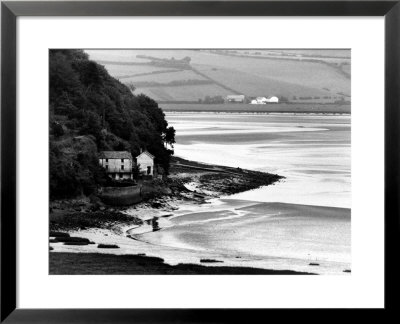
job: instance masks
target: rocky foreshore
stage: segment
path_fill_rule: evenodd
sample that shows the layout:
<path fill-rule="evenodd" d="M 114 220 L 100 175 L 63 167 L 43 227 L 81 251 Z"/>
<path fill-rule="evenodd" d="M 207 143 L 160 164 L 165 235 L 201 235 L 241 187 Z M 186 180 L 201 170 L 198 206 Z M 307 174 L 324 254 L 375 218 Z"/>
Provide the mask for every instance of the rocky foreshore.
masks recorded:
<path fill-rule="evenodd" d="M 243 169 L 224 166 L 212 165 L 191 161 L 180 158 L 174 157 L 171 164 L 170 179 L 175 182 L 180 181 L 185 187 L 193 190 L 199 193 L 210 194 L 214 196 L 230 195 L 258 188 L 262 186 L 270 185 L 284 178 L 279 175 Z"/>
<path fill-rule="evenodd" d="M 93 228 L 114 229 L 131 224 L 140 225 L 144 214 L 152 209 L 170 212 L 177 208 L 180 202 L 204 203 L 209 198 L 214 198 L 255 189 L 262 186 L 270 185 L 284 178 L 279 175 L 223 166 L 212 165 L 190 161 L 174 157 L 171 163 L 170 175 L 164 180 L 148 181 L 140 185 L 151 189 L 142 202 L 134 205 L 139 217 L 131 213 L 127 214 L 125 210 L 132 209 L 132 206 L 109 206 L 105 204 L 97 196 L 83 197 L 76 199 L 56 200 L 50 202 L 50 230 L 83 230 Z"/>

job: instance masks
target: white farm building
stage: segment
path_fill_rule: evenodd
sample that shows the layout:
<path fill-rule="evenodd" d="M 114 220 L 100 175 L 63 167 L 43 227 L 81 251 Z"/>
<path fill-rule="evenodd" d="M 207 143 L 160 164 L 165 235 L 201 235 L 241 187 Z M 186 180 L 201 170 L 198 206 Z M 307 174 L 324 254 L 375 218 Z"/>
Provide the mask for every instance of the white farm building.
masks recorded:
<path fill-rule="evenodd" d="M 279 103 L 279 98 L 275 96 L 270 96 L 268 97 L 257 97 L 257 98 L 252 100 L 251 103 L 252 104 L 260 104 L 275 103 Z"/>
<path fill-rule="evenodd" d="M 143 151 L 140 155 L 136 157 L 136 162 L 139 167 L 140 172 L 142 175 L 153 176 L 154 174 L 154 156 L 147 151 Z"/>

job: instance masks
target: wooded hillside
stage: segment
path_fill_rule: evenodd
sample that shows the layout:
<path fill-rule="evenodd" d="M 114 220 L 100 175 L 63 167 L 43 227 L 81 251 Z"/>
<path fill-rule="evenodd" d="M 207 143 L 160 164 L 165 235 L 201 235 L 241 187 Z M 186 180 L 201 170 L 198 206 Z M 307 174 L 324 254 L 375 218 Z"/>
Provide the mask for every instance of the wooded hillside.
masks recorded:
<path fill-rule="evenodd" d="M 163 112 L 155 101 L 144 95 L 135 96 L 126 86 L 110 76 L 104 67 L 88 59 L 87 54 L 80 50 L 51 50 L 49 55 L 50 87 L 50 198 L 72 197 L 82 194 L 89 195 L 95 192 L 98 186 L 108 181 L 104 171 L 98 165 L 98 152 L 102 150 L 129 150 L 134 157 L 138 155 L 141 148 L 146 149 L 157 157 L 155 162 L 168 171 L 170 157 L 174 152 L 165 147 L 174 143 L 175 130 L 168 125 Z"/>

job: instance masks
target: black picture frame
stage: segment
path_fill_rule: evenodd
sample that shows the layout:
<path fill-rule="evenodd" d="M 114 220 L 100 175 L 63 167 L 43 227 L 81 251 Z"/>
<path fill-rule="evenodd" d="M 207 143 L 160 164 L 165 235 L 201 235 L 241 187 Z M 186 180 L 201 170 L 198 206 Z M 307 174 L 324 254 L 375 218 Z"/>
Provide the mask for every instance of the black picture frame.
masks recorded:
<path fill-rule="evenodd" d="M 16 309 L 16 237 L 17 186 L 16 179 L 16 140 L 17 133 L 16 116 L 17 112 L 16 101 L 16 42 L 17 38 L 16 19 L 21 16 L 384 16 L 385 20 L 385 188 L 385 309 L 365 313 L 370 319 L 383 320 L 382 316 L 395 311 L 397 306 L 396 292 L 399 282 L 399 275 L 395 263 L 399 255 L 400 209 L 399 196 L 400 116 L 399 112 L 400 86 L 400 7 L 399 0 L 393 1 L 165 1 L 152 1 L 52 2 L 16 2 L 4 1 L 1 5 L 1 174 L 1 322 L 10 323 L 145 323 L 168 323 L 235 322 L 250 318 L 252 323 L 279 310 L 238 310 L 216 309 L 212 310 L 174 309 L 78 309 Z M 298 310 L 298 316 L 306 318 L 310 316 L 320 318 L 317 311 L 313 309 L 313 315 Z M 343 320 L 338 315 L 337 320 Z"/>

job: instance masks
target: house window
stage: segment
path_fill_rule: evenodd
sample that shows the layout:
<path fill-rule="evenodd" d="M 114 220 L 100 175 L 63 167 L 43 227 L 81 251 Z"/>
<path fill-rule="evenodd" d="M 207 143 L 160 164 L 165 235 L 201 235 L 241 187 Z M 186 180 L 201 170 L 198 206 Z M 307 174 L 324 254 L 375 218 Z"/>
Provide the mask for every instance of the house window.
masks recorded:
<path fill-rule="evenodd" d="M 121 159 L 121 163 L 124 163 L 124 159 Z"/>
<path fill-rule="evenodd" d="M 107 166 L 106 164 L 105 169 L 108 170 L 108 165 Z"/>
<path fill-rule="evenodd" d="M 124 170 L 124 165 L 122 165 L 121 168 L 121 170 Z"/>
<path fill-rule="evenodd" d="M 119 175 L 120 179 L 123 179 L 123 174 L 122 173 Z"/>
<path fill-rule="evenodd" d="M 105 162 L 108 163 L 108 159 L 109 158 L 105 159 Z"/>

